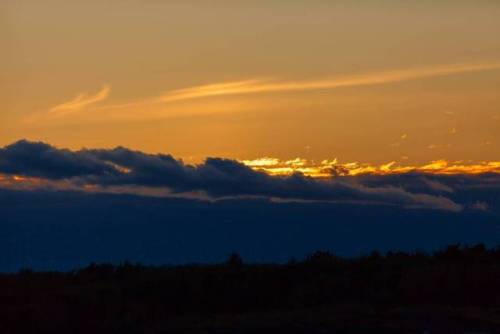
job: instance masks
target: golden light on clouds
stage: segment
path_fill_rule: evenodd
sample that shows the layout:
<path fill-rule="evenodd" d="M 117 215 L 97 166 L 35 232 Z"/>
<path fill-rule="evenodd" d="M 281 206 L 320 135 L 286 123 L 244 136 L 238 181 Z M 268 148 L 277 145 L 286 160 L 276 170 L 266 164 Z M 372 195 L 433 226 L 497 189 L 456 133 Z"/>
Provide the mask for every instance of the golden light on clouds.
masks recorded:
<path fill-rule="evenodd" d="M 467 174 L 472 175 L 490 173 L 500 173 L 500 161 L 484 162 L 470 162 L 466 163 L 462 161 L 449 162 L 443 159 L 434 161 L 427 164 L 416 166 L 399 164 L 395 161 L 379 165 L 355 162 L 339 163 L 337 159 L 331 160 L 324 160 L 318 163 L 299 158 L 283 161 L 275 158 L 265 157 L 252 160 L 242 160 L 241 162 L 252 169 L 265 172 L 270 175 L 285 176 L 300 173 L 315 178 L 324 178 L 334 176 L 380 175 L 386 175 L 412 173 L 432 174 L 441 175 L 452 175 Z"/>
<path fill-rule="evenodd" d="M 402 165 L 394 161 L 384 164 L 378 165 L 357 162 L 339 163 L 337 159 L 331 160 L 324 160 L 318 163 L 300 158 L 289 160 L 283 160 L 267 157 L 257 159 L 239 161 L 256 171 L 263 172 L 271 176 L 282 177 L 290 176 L 297 173 L 320 180 L 327 180 L 333 177 L 354 177 L 374 175 L 383 176 L 413 173 L 421 175 L 465 175 L 500 174 L 500 161 L 488 162 L 464 162 L 460 161 L 452 162 L 444 160 L 437 160 L 420 166 Z M 33 190 L 37 189 L 52 190 L 77 191 L 111 193 L 124 193 L 139 194 L 149 196 L 177 196 L 166 187 L 150 185 L 152 186 L 102 185 L 83 182 L 73 182 L 71 178 L 55 180 L 37 177 L 4 174 L 0 174 L 0 187 L 8 189 L 21 190 Z M 123 166 L 113 165 L 122 173 L 126 174 L 131 171 Z M 440 183 L 433 186 L 445 187 Z M 430 179 L 424 182 L 432 182 Z"/>
<path fill-rule="evenodd" d="M 31 177 L 16 175 L 0 174 L 0 187 L 5 188 L 20 189 L 29 190 L 45 186 L 51 183 L 51 181 L 46 180 L 42 178 Z M 66 181 L 60 181 L 61 183 Z"/>

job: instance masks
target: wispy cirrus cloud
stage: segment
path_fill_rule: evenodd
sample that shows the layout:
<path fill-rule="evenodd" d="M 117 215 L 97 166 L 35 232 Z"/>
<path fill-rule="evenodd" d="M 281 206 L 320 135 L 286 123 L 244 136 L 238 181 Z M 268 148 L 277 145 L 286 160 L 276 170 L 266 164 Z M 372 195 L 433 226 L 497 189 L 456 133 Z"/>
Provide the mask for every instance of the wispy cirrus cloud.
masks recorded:
<path fill-rule="evenodd" d="M 116 104 L 105 104 L 95 109 L 110 111 L 109 117 L 119 116 L 124 117 L 122 110 L 128 110 L 135 115 L 137 110 L 148 109 L 157 114 L 158 107 L 166 104 L 204 98 L 211 98 L 225 96 L 287 92 L 323 90 L 363 86 L 371 86 L 395 83 L 413 80 L 452 75 L 456 75 L 479 71 L 500 70 L 500 62 L 467 63 L 424 67 L 401 69 L 324 79 L 288 81 L 273 79 L 254 78 L 228 82 L 218 82 L 178 89 L 171 90 L 159 95 L 147 97 Z M 104 85 L 99 92 L 93 95 L 83 93 L 78 95 L 74 99 L 56 106 L 50 109 L 50 114 L 61 116 L 76 112 L 107 98 L 111 90 L 109 85 Z M 141 117 L 148 117 L 147 113 L 141 112 Z"/>
<path fill-rule="evenodd" d="M 340 88 L 345 87 L 350 87 L 387 84 L 433 77 L 452 75 L 476 71 L 495 70 L 500 69 L 500 62 L 493 63 L 482 63 L 456 64 L 440 66 L 419 68 L 413 68 L 371 73 L 360 75 L 356 75 L 330 79 L 301 81 L 279 81 L 256 79 L 230 82 L 216 83 L 169 91 L 157 99 L 158 102 L 171 102 L 199 98 L 229 95 L 302 91 Z"/>
<path fill-rule="evenodd" d="M 51 114 L 59 115 L 72 113 L 80 110 L 88 106 L 93 104 L 104 100 L 108 97 L 111 90 L 111 86 L 104 84 L 100 90 L 96 94 L 81 93 L 71 100 L 52 107 L 49 111 L 50 115 Z"/>

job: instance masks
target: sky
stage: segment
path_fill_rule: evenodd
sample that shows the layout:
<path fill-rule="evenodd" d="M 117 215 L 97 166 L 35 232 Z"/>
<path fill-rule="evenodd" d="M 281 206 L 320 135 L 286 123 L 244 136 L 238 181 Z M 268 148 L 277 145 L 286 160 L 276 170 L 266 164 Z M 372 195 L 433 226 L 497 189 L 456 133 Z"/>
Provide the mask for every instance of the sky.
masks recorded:
<path fill-rule="evenodd" d="M 0 80 L 0 147 L 24 139 L 44 142 L 69 149 L 127 147 L 149 153 L 167 153 L 191 163 L 201 163 L 208 156 L 252 161 L 266 157 L 286 161 L 297 158 L 306 159 L 317 165 L 324 159 L 380 165 L 394 162 L 400 165 L 425 165 L 435 160 L 481 162 L 498 161 L 500 144 L 500 41 L 500 4 L 496 1 L 362 1 L 193 1 L 133 1 L 4 0 L 0 5 L 0 37 L 5 47 L 0 55 L 2 74 Z"/>
<path fill-rule="evenodd" d="M 265 1 L 151 0 L 2 0 L 0 12 L 0 248 L 0 272 L 30 267 L 39 270 L 67 270 L 95 262 L 136 261 L 147 264 L 218 262 L 236 250 L 248 261 L 281 262 L 322 249 L 344 256 L 357 256 L 376 250 L 432 251 L 453 244 L 484 243 L 492 248 L 500 245 L 500 2 L 495 0 L 415 1 L 269 0 Z"/>

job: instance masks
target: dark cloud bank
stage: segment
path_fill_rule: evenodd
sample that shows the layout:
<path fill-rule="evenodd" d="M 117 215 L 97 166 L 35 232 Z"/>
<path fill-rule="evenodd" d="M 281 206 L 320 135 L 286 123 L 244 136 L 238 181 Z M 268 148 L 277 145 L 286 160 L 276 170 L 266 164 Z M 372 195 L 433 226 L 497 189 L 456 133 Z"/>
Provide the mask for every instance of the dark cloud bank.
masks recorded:
<path fill-rule="evenodd" d="M 500 175 L 468 175 L 441 176 L 412 174 L 382 176 L 344 177 L 321 181 L 298 175 L 287 177 L 273 177 L 253 170 L 235 161 L 211 157 L 198 166 L 187 165 L 169 155 L 152 155 L 125 149 L 68 151 L 42 143 L 21 141 L 0 149 L 0 174 L 42 178 L 56 182 L 63 181 L 77 188 L 90 184 L 106 189 L 121 186 L 134 191 L 134 187 L 167 188 L 174 194 L 203 193 L 205 199 L 181 198 L 155 198 L 147 196 L 68 191 L 64 189 L 39 187 L 32 190 L 0 189 L 0 271 L 10 271 L 25 267 L 40 269 L 68 269 L 92 262 L 132 260 L 152 264 L 220 261 L 233 251 L 238 251 L 249 261 L 287 261 L 291 256 L 300 257 L 318 249 L 327 249 L 344 256 L 358 255 L 376 249 L 431 250 L 453 243 L 485 243 L 492 246 L 500 242 Z"/>
<path fill-rule="evenodd" d="M 0 149 L 0 173 L 12 174 L 56 180 L 61 179 L 68 179 L 75 183 L 105 186 L 134 186 L 165 187 L 176 193 L 201 191 L 213 198 L 228 196 L 261 196 L 285 199 L 339 201 L 376 202 L 414 208 L 425 208 L 446 210 L 458 212 L 464 209 L 462 205 L 451 200 L 443 195 L 450 192 L 448 187 L 437 182 L 423 179 L 426 190 L 412 193 L 398 184 L 385 183 L 368 186 L 358 179 L 354 181 L 350 178 L 326 180 L 319 181 L 299 174 L 287 177 L 270 176 L 253 170 L 236 161 L 218 158 L 209 158 L 202 164 L 196 166 L 186 165 L 169 155 L 153 155 L 130 150 L 120 147 L 109 150 L 83 150 L 76 152 L 56 148 L 46 144 L 20 141 Z"/>

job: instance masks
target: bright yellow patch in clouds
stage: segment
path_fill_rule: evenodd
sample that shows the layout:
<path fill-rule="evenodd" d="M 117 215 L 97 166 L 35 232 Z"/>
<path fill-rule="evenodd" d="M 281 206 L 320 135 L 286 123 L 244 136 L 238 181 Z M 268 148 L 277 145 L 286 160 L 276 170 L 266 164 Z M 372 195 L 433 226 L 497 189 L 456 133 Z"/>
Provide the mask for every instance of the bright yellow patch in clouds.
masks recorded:
<path fill-rule="evenodd" d="M 461 161 L 453 162 L 449 162 L 445 160 L 438 160 L 419 166 L 401 165 L 394 161 L 385 164 L 377 165 L 366 163 L 353 162 L 345 163 L 339 163 L 337 159 L 331 160 L 324 160 L 318 163 L 299 158 L 284 161 L 275 158 L 265 157 L 252 160 L 242 160 L 241 162 L 252 169 L 265 172 L 270 175 L 287 176 L 295 173 L 299 173 L 316 178 L 324 178 L 334 176 L 378 175 L 402 174 L 407 173 L 416 173 L 446 175 L 461 174 L 469 174 L 500 173 L 500 161 L 486 162 L 473 162 L 465 163 Z"/>

